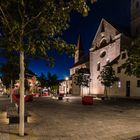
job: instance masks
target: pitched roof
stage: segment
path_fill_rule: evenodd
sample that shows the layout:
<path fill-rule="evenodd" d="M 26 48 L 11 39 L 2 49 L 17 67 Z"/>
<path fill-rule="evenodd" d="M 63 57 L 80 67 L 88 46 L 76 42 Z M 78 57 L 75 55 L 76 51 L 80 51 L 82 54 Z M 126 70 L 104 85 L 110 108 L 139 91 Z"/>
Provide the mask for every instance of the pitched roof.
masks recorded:
<path fill-rule="evenodd" d="M 72 68 L 87 62 L 89 62 L 89 54 L 82 56 L 79 61 L 72 66 Z"/>

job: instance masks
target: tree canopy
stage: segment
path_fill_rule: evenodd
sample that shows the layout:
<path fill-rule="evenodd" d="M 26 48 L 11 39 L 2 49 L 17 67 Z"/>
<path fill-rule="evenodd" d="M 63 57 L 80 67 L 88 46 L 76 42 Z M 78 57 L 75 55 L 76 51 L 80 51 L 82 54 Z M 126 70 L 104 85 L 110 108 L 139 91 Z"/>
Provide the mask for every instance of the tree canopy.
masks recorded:
<path fill-rule="evenodd" d="M 58 89 L 59 84 L 58 80 L 58 76 L 56 74 L 52 74 L 49 72 L 48 71 L 47 78 L 47 85 L 52 91 Z"/>
<path fill-rule="evenodd" d="M 98 78 L 101 82 L 101 85 L 102 83 L 105 87 L 109 87 L 113 85 L 114 83 L 115 82 L 119 80 L 119 79 L 115 74 L 115 72 L 110 64 L 107 64 L 107 66 L 106 64 L 100 72 L 100 76 L 99 74 Z"/>
<path fill-rule="evenodd" d="M 47 85 L 47 76 L 46 78 L 45 74 L 41 73 L 41 74 L 38 78 L 38 79 L 40 83 L 41 87 L 46 87 Z"/>
<path fill-rule="evenodd" d="M 76 85 L 78 85 L 80 87 L 89 87 L 90 77 L 90 72 L 88 68 L 81 68 L 77 70 L 74 77 L 76 79 L 74 81 Z"/>
<path fill-rule="evenodd" d="M 104 93 L 106 97 L 108 96 L 107 93 L 107 88 L 109 88 L 110 90 L 110 88 L 115 82 L 119 80 L 119 79 L 115 74 L 115 72 L 112 67 L 111 64 L 108 63 L 108 64 L 104 66 L 102 70 L 100 71 L 100 75 L 97 77 L 101 83 L 101 84 L 105 86 Z"/>
<path fill-rule="evenodd" d="M 11 0 L 9 1 L 1 0 L 0 9 L 0 18 L 1 35 L 0 42 L 1 40 L 0 46 L 5 48 L 9 50 L 17 50 L 15 51 L 23 50 L 27 53 L 26 54 L 46 55 L 46 59 L 48 59 L 47 54 L 50 49 L 57 49 L 57 51 L 62 52 L 71 52 L 73 47 L 73 45 L 68 45 L 64 40 L 60 38 L 62 34 L 69 26 L 68 24 L 70 20 L 70 15 L 71 11 L 77 11 L 83 14 L 83 15 L 87 15 L 89 9 L 87 5 L 85 0 L 79 0 L 77 1 L 73 0 L 69 1 L 61 0 L 34 0 L 30 1 L 26 0 Z"/>
<path fill-rule="evenodd" d="M 132 40 L 132 44 L 128 47 L 129 46 L 124 46 L 124 47 L 127 51 L 127 53 L 128 57 L 126 61 L 123 65 L 124 70 L 125 68 L 125 73 L 129 75 L 133 75 L 137 77 L 140 77 L 140 37 L 138 37 Z"/>

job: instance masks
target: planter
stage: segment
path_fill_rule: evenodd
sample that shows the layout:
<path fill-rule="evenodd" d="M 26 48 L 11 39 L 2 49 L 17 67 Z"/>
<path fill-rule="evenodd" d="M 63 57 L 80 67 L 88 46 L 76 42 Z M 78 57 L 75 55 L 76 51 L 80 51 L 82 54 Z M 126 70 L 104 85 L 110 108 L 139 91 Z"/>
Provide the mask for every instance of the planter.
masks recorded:
<path fill-rule="evenodd" d="M 19 104 L 20 99 L 20 95 L 18 94 L 13 94 L 12 97 L 13 101 L 18 104 Z M 33 95 L 27 95 L 24 97 L 24 101 L 27 102 L 33 101 Z"/>
<path fill-rule="evenodd" d="M 33 101 L 33 95 L 26 95 L 24 99 L 25 99 L 25 102 L 29 102 Z"/>
<path fill-rule="evenodd" d="M 92 105 L 93 103 L 93 97 L 91 96 L 86 96 L 82 97 L 82 104 L 85 105 Z"/>

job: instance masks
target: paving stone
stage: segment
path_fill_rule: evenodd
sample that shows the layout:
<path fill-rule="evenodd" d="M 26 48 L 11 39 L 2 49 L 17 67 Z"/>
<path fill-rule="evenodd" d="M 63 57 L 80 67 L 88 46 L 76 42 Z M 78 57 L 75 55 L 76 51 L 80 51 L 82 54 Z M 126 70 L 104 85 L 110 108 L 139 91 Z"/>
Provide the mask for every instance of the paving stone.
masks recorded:
<path fill-rule="evenodd" d="M 25 123 L 25 131 L 28 135 L 21 137 L 18 136 L 18 128 L 19 128 L 18 124 L 8 125 L 4 120 L 5 115 L 4 114 L 5 106 L 10 102 L 3 99 L 0 103 L 0 107 L 2 112 L 0 114 L 0 140 L 132 140 L 138 138 L 140 134 L 140 115 L 139 117 L 140 111 L 140 102 L 130 101 L 124 100 L 119 102 L 119 100 L 113 101 L 105 101 L 97 100 L 99 101 L 94 101 L 94 105 L 88 106 L 82 105 L 80 97 L 75 98 L 71 97 L 69 102 L 64 101 L 60 101 L 49 98 L 37 98 L 32 102 L 26 104 L 26 108 L 27 107 L 31 116 L 29 119 L 29 123 Z"/>

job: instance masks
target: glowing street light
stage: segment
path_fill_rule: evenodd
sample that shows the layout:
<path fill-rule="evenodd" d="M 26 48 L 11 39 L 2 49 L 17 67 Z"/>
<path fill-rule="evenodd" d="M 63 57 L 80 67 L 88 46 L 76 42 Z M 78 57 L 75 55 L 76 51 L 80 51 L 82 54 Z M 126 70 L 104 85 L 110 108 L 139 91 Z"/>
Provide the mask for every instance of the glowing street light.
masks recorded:
<path fill-rule="evenodd" d="M 68 82 L 67 82 L 69 79 L 69 77 L 65 77 L 66 83 L 66 97 L 68 93 Z"/>
<path fill-rule="evenodd" d="M 68 81 L 69 79 L 69 77 L 65 77 L 65 80 Z"/>

